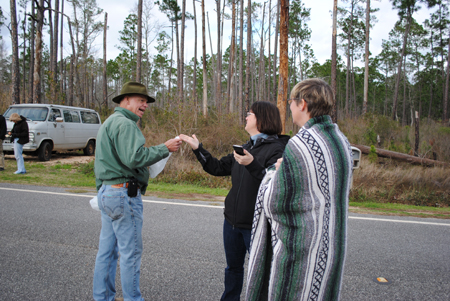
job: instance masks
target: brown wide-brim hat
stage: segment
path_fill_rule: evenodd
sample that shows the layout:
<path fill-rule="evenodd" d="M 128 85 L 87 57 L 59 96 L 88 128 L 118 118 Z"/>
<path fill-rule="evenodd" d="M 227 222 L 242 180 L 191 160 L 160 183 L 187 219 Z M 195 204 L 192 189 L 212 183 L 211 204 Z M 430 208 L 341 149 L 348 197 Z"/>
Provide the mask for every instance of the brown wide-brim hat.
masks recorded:
<path fill-rule="evenodd" d="M 9 121 L 14 122 L 20 121 L 22 120 L 19 114 L 17 113 L 12 113 L 10 117 L 9 116 Z"/>
<path fill-rule="evenodd" d="M 138 94 L 146 97 L 147 99 L 147 103 L 151 103 L 155 102 L 155 98 L 152 97 L 148 95 L 147 88 L 143 85 L 137 82 L 128 82 L 123 85 L 119 95 L 113 98 L 112 101 L 119 104 L 120 102 L 125 96 L 134 94 Z"/>

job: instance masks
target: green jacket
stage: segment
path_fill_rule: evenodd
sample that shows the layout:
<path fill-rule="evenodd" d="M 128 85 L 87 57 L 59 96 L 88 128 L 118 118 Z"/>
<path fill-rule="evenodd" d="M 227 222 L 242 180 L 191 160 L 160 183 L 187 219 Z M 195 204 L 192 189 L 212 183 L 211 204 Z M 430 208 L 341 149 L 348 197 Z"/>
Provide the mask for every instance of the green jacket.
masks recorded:
<path fill-rule="evenodd" d="M 96 187 L 98 191 L 102 184 L 111 185 L 127 182 L 130 178 L 134 177 L 138 179 L 142 194 L 144 194 L 148 185 L 149 175 L 148 167 L 169 155 L 169 151 L 164 144 L 151 147 L 144 147 L 145 139 L 137 124 L 139 117 L 135 114 L 128 110 L 120 107 L 116 107 L 113 114 L 104 122 L 100 128 L 97 136 L 95 158 L 95 165 Z"/>

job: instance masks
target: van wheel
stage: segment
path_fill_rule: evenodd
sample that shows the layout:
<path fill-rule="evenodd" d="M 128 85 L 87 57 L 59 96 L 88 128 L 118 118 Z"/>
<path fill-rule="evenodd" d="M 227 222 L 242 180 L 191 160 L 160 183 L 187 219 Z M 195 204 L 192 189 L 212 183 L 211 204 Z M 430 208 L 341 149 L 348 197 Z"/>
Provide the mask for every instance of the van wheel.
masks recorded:
<path fill-rule="evenodd" d="M 95 142 L 92 140 L 90 140 L 87 144 L 87 145 L 83 150 L 84 155 L 89 156 L 93 156 L 95 153 Z"/>
<path fill-rule="evenodd" d="M 51 157 L 52 153 L 52 144 L 51 146 L 50 142 L 44 141 L 40 146 L 37 152 L 38 155 L 38 159 L 41 161 L 49 161 Z"/>

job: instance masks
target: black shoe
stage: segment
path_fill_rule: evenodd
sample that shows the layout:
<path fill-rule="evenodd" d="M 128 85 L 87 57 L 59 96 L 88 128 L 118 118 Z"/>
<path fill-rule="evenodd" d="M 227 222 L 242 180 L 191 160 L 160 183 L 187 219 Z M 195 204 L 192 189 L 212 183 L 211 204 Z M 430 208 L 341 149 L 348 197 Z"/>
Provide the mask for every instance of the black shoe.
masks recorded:
<path fill-rule="evenodd" d="M 0 167 L 0 171 L 4 171 L 4 168 Z"/>

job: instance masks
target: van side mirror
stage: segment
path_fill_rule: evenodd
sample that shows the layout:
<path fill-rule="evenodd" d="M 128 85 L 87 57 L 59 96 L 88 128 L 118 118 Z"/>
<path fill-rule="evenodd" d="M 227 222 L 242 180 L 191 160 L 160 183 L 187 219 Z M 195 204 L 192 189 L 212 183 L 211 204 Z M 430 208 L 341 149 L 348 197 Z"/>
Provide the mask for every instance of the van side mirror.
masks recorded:
<path fill-rule="evenodd" d="M 361 154 L 361 150 L 355 147 L 351 146 L 352 154 L 354 163 L 353 165 L 353 169 L 358 169 L 360 166 Z"/>
<path fill-rule="evenodd" d="M 57 122 L 63 122 L 63 118 L 62 117 L 58 117 L 54 120 Z"/>

